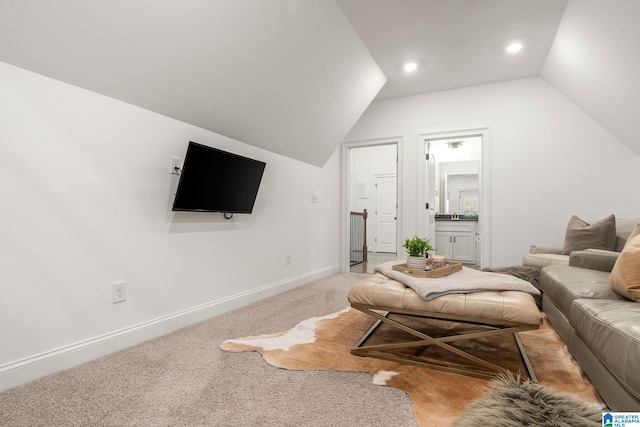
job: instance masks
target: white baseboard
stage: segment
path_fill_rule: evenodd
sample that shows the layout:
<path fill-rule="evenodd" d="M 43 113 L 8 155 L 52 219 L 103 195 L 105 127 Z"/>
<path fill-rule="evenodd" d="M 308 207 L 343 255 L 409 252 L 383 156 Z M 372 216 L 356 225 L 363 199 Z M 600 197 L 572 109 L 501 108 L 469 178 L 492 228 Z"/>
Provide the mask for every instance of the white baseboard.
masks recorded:
<path fill-rule="evenodd" d="M 305 284 L 339 272 L 341 267 L 334 265 L 248 291 L 135 325 L 90 339 L 0 366 L 0 391 L 29 382 L 42 377 L 92 360 L 207 319 Z"/>

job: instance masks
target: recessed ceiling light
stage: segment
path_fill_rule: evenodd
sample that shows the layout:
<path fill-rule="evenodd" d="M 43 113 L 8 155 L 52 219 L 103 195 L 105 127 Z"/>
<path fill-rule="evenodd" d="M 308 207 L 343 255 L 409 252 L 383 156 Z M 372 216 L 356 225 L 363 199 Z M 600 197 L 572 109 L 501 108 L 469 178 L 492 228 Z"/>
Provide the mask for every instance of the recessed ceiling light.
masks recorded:
<path fill-rule="evenodd" d="M 507 51 L 511 53 L 515 53 L 521 50 L 523 46 L 519 43 L 513 43 L 509 45 L 508 45 L 506 49 Z"/>
<path fill-rule="evenodd" d="M 413 62 L 408 62 L 406 63 L 405 63 L 404 67 L 403 67 L 405 71 L 410 72 L 414 71 L 416 70 L 418 66 L 417 63 Z"/>

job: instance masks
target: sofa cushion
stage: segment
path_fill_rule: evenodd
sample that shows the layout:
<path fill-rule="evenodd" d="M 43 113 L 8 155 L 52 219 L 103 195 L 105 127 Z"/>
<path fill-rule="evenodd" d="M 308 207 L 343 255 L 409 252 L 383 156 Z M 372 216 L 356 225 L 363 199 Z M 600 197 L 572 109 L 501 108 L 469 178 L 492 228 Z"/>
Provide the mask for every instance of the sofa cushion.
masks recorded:
<path fill-rule="evenodd" d="M 557 265 L 552 265 L 546 267 L 541 270 L 540 279 L 540 285 L 542 290 L 566 317 L 569 317 L 569 312 L 573 301 L 580 298 L 599 299 L 606 299 L 620 301 L 629 301 L 613 291 L 609 282 L 609 273 L 601 271 L 569 266 Z"/>
<path fill-rule="evenodd" d="M 589 249 L 582 251 L 573 251 L 569 257 L 569 265 L 572 266 L 602 271 L 611 272 L 619 255 L 619 252 L 596 249 Z"/>
<path fill-rule="evenodd" d="M 522 266 L 528 266 L 542 268 L 549 265 L 569 265 L 569 255 L 541 253 L 538 254 L 527 254 L 522 257 Z"/>
<path fill-rule="evenodd" d="M 605 300 L 579 299 L 573 302 L 570 311 L 569 321 L 576 333 L 595 355 L 629 392 L 637 398 L 640 398 L 640 344 L 640 305 L 633 302 L 624 302 Z"/>
<path fill-rule="evenodd" d="M 611 272 L 610 281 L 613 290 L 619 294 L 634 301 L 640 302 L 640 226 L 639 224 L 630 236 L 622 251 L 618 257 Z"/>
<path fill-rule="evenodd" d="M 573 251 L 592 249 L 615 250 L 616 246 L 616 224 L 615 215 L 611 215 L 603 219 L 590 224 L 574 215 L 569 221 L 567 226 L 562 254 L 568 255 Z"/>

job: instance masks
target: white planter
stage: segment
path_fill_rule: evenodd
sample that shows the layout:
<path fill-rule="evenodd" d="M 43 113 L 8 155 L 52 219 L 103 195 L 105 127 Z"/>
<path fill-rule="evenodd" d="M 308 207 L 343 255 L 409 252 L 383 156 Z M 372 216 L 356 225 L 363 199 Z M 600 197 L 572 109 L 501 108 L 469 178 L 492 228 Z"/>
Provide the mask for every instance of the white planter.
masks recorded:
<path fill-rule="evenodd" d="M 419 269 L 423 270 L 426 268 L 427 260 L 428 259 L 423 256 L 408 256 L 407 259 L 407 267 L 413 269 Z"/>

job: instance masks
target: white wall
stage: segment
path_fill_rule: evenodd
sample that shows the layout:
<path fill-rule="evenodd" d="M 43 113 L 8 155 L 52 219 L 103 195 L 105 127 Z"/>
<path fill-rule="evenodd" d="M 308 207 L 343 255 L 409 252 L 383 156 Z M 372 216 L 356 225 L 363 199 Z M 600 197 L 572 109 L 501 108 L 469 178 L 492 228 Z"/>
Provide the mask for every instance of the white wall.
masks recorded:
<path fill-rule="evenodd" d="M 491 266 L 520 265 L 522 254 L 527 253 L 530 244 L 553 244 L 562 245 L 567 222 L 573 213 L 584 218 L 600 218 L 612 213 L 622 217 L 637 216 L 640 209 L 640 170 L 638 157 L 557 90 L 540 78 L 531 78 L 461 89 L 374 102 L 352 130 L 347 141 L 357 141 L 402 135 L 404 145 L 400 161 L 404 167 L 403 181 L 399 185 L 402 192 L 401 237 L 413 235 L 421 226 L 423 213 L 417 180 L 421 178 L 424 161 L 415 154 L 423 143 L 418 134 L 490 127 L 492 176 L 488 177 L 492 185 L 491 252 Z"/>
<path fill-rule="evenodd" d="M 109 98 L 5 64 L 0 62 L 0 192 L 2 200 L 0 231 L 0 382 L 3 388 L 207 317 L 340 270 L 340 155 L 338 149 L 323 168 L 296 161 Z M 224 220 L 221 214 L 171 212 L 172 194 L 178 179 L 169 174 L 170 156 L 184 157 L 189 139 L 267 162 L 267 166 L 253 213 Z M 111 283 L 127 281 L 127 301 L 114 305 L 111 301 Z M 292 253 L 292 264 L 285 266 L 285 252 Z M 312 203 L 312 194 L 319 195 L 319 204 Z"/>
<path fill-rule="evenodd" d="M 545 63 L 540 75 L 562 92 L 636 153 L 640 155 L 640 143 L 638 121 L 638 111 L 640 111 L 640 57 L 638 53 L 640 2 L 633 0 L 602 1 L 598 0 L 571 0 L 568 4 Z"/>

